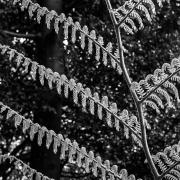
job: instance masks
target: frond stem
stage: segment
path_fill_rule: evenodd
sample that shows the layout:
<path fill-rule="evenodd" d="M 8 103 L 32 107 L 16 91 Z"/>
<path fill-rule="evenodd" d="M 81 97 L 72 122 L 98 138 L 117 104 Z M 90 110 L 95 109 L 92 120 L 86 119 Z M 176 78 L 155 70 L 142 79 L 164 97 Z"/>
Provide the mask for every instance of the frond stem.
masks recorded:
<path fill-rule="evenodd" d="M 127 71 L 127 70 L 124 59 L 123 47 L 122 43 L 121 34 L 119 29 L 116 23 L 116 20 L 114 15 L 111 10 L 112 8 L 110 3 L 109 0 L 105 0 L 113 23 L 115 30 L 117 38 L 118 43 L 118 47 L 120 58 L 120 60 L 119 65 L 121 66 L 123 73 L 123 75 L 127 84 L 129 89 L 131 89 L 130 86 L 131 88 L 131 83 L 132 83 L 129 75 Z M 131 93 L 133 97 L 135 102 L 138 103 L 139 103 L 139 100 L 135 92 L 131 91 Z M 138 138 L 142 141 L 142 138 L 140 138 L 135 134 Z"/>
<path fill-rule="evenodd" d="M 163 85 L 161 84 L 163 84 L 176 74 L 179 72 L 180 72 L 180 68 L 178 68 L 175 72 L 168 76 L 167 78 L 162 81 L 157 85 L 155 86 L 157 87 L 155 87 L 143 97 L 140 101 L 142 103 L 153 93 L 160 87 Z"/>
<path fill-rule="evenodd" d="M 149 149 L 147 141 L 146 127 L 144 121 L 145 123 L 143 113 L 142 104 L 140 103 L 141 104 L 136 104 L 138 112 L 138 115 L 141 127 L 142 143 L 144 151 L 145 154 L 149 165 L 151 169 L 151 171 L 153 175 L 154 179 L 158 179 L 159 175 L 158 171 L 157 170 L 153 161 L 152 156 Z"/>
<path fill-rule="evenodd" d="M 113 23 L 117 39 L 118 43 L 119 53 L 120 59 L 120 63 L 123 73 L 124 77 L 132 96 L 136 106 L 138 113 L 139 123 L 140 121 L 141 127 L 141 141 L 143 146 L 144 152 L 148 161 L 148 163 L 151 169 L 154 179 L 158 179 L 159 175 L 156 168 L 154 163 L 152 159 L 151 153 L 150 153 L 148 145 L 147 140 L 146 128 L 143 114 L 142 105 L 139 100 L 136 93 L 135 92 L 131 90 L 131 83 L 132 83 L 126 67 L 124 59 L 123 46 L 121 36 L 120 27 L 119 29 L 119 24 L 116 23 L 116 18 L 113 12 L 112 13 L 112 8 L 109 0 L 105 0 L 106 3 Z M 133 7 L 135 8 L 140 4 L 142 0 L 141 0 Z M 133 9 L 128 13 L 130 14 L 134 9 Z"/>
<path fill-rule="evenodd" d="M 127 69 L 124 61 L 124 57 L 123 48 L 121 36 L 120 29 L 119 31 L 118 25 L 116 21 L 116 19 L 113 13 L 112 12 L 112 8 L 111 4 L 109 0 L 105 0 L 107 6 L 111 17 L 111 19 L 113 23 L 115 29 L 116 37 L 117 35 L 118 47 L 119 51 L 120 59 L 119 65 L 121 66 L 125 79 L 130 90 L 131 82 L 131 80 L 127 71 Z"/>

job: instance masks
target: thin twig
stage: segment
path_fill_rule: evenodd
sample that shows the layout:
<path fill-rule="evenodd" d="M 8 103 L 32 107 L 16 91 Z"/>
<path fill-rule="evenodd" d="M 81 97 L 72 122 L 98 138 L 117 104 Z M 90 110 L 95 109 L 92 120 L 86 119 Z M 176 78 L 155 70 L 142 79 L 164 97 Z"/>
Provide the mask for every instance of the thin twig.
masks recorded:
<path fill-rule="evenodd" d="M 11 36 L 21 38 L 26 38 L 33 39 L 41 37 L 41 34 L 40 33 L 34 34 L 30 34 L 18 33 L 6 30 L 2 30 L 1 32 L 9 36 Z"/>

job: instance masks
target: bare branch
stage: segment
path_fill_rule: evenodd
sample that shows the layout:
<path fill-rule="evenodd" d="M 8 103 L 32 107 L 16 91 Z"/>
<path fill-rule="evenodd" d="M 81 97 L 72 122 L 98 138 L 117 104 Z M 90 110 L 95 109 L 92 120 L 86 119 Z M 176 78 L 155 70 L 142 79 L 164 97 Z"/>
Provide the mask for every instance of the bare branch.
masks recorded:
<path fill-rule="evenodd" d="M 85 174 L 81 173 L 67 172 L 62 172 L 61 177 L 73 178 L 80 179 L 78 178 L 83 178 L 91 175 L 91 173 L 83 173 Z"/>
<path fill-rule="evenodd" d="M 24 38 L 33 39 L 41 37 L 41 34 L 40 33 L 36 34 L 28 34 L 18 33 L 6 30 L 2 30 L 1 32 L 9 36 L 21 38 Z"/>

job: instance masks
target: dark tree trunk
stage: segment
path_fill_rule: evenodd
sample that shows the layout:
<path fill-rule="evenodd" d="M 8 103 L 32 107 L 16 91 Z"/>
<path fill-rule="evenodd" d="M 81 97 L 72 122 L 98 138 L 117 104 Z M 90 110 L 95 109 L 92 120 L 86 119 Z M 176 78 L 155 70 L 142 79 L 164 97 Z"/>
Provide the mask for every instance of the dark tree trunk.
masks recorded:
<path fill-rule="evenodd" d="M 57 36 L 52 27 L 50 31 L 46 27 L 45 23 L 43 23 L 42 28 L 42 36 L 41 40 L 37 43 L 38 45 L 37 49 L 40 62 L 42 64 L 61 74 L 64 72 L 63 49 L 63 41 L 61 33 Z M 63 162 L 60 162 L 59 158 L 59 154 L 54 155 L 51 146 L 50 150 L 46 150 L 44 141 L 44 145 L 40 147 L 38 146 L 37 141 L 32 143 L 32 150 L 31 163 L 32 167 L 46 175 L 51 178 L 58 180 L 60 179 L 60 175 L 63 167 Z M 56 110 L 57 114 L 52 111 L 47 110 L 46 108 L 42 111 L 35 112 L 35 121 L 42 125 L 46 126 L 49 129 L 51 129 L 58 133 L 60 128 L 61 110 L 61 105 L 59 97 L 56 94 L 49 91 L 49 92 L 45 93 L 41 93 L 42 100 L 45 100 L 48 104 L 48 105 Z M 62 4 L 62 0 L 44 0 L 39 3 L 43 6 L 46 6 L 50 10 L 55 10 L 59 15 L 61 12 Z M 39 108 L 42 109 L 44 108 Z"/>

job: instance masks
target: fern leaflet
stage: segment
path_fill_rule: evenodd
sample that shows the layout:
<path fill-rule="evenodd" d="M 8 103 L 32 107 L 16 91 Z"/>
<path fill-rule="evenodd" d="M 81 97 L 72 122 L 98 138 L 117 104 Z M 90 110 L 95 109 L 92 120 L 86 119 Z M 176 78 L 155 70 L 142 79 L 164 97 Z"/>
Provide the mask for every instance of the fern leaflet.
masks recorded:
<path fill-rule="evenodd" d="M 114 179 L 119 179 L 119 180 L 133 177 L 135 180 L 135 176 L 133 175 L 128 176 L 127 170 L 123 169 L 119 172 L 118 171 L 118 167 L 115 165 L 111 167 L 110 168 L 110 164 L 109 160 L 104 161 L 104 164 L 101 157 L 97 156 L 95 157 L 93 152 L 91 150 L 88 154 L 85 147 L 80 148 L 76 141 L 72 142 L 69 138 L 65 138 L 65 140 L 62 134 L 56 134 L 53 130 L 49 130 L 40 126 L 39 124 L 35 124 L 30 120 L 25 118 L 14 111 L 9 107 L 2 103 L 0 104 L 1 108 L 0 109 L 4 108 L 8 110 L 9 111 L 13 111 L 15 115 L 20 116 L 22 119 L 23 128 L 24 128 L 24 124 L 28 124 L 30 125 L 26 126 L 27 133 L 28 131 L 31 137 L 32 130 L 36 126 L 36 130 L 34 132 L 38 134 L 38 137 L 44 130 L 44 136 L 43 136 L 46 140 L 46 147 L 48 150 L 51 145 L 56 149 L 52 150 L 56 153 L 59 147 L 61 153 L 60 158 L 61 159 L 65 159 L 67 156 L 69 162 L 77 164 L 77 166 L 81 167 L 85 167 L 86 172 L 89 172 L 90 169 L 95 177 L 99 175 L 104 179 L 108 178 L 108 176 L 109 176 Z M 42 138 L 42 134 L 41 137 Z M 42 143 L 42 139 L 41 140 Z"/>

